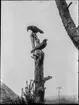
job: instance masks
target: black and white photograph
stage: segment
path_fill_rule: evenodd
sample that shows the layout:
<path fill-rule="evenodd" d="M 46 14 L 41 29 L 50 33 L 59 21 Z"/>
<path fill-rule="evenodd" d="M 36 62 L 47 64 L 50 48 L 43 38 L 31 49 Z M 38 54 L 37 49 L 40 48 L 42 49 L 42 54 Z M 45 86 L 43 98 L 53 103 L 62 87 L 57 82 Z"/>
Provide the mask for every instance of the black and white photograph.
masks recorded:
<path fill-rule="evenodd" d="M 78 0 L 2 0 L 1 3 L 1 54 L 0 56 L 1 60 L 0 69 L 1 73 L 0 78 L 0 104 L 23 104 L 27 105 L 34 104 L 48 104 L 46 105 L 53 104 L 78 104 L 78 86 L 79 76 L 78 78 L 79 72 L 79 54 L 78 56 L 79 48 L 79 22 L 78 24 L 79 19 L 78 12 L 79 14 Z"/>

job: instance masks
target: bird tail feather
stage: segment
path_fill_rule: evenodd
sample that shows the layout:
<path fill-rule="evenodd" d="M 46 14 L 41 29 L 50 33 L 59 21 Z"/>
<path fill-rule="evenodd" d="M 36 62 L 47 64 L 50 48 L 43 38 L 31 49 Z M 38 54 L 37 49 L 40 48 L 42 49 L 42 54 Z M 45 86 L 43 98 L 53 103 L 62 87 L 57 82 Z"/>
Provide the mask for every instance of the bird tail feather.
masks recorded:
<path fill-rule="evenodd" d="M 44 33 L 41 29 L 40 32 L 40 33 Z"/>

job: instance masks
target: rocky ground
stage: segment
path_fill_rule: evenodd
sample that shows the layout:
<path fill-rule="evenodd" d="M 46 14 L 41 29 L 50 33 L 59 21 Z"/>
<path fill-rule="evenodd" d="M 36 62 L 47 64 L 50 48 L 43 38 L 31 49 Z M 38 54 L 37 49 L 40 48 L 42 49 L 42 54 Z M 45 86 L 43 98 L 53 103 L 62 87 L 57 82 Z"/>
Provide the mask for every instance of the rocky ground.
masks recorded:
<path fill-rule="evenodd" d="M 18 95 L 15 94 L 10 88 L 0 81 L 0 103 L 5 103 L 8 102 L 6 103 L 12 102 L 10 101 L 18 96 Z"/>

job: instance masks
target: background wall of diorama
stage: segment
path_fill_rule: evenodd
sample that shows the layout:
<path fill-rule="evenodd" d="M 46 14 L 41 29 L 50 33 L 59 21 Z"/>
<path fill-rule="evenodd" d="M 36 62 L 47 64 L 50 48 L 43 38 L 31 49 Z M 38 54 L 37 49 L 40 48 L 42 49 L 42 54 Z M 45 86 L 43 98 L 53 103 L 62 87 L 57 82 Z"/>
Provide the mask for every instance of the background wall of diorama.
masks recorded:
<path fill-rule="evenodd" d="M 2 79 L 4 82 L 6 84 L 14 91 L 20 96 L 21 88 L 25 86 L 25 81 L 34 78 L 34 63 L 31 57 L 31 56 L 30 52 L 32 48 L 31 47 L 30 36 L 29 38 L 30 33 L 31 32 L 27 33 L 26 28 L 28 25 L 32 24 L 37 26 L 44 31 L 43 35 L 38 34 L 38 37 L 40 37 L 42 42 L 42 39 L 47 38 L 48 40 L 48 44 L 46 48 L 47 49 L 44 49 L 45 54 L 44 69 L 45 76 L 50 75 L 54 76 L 53 77 L 50 81 L 45 84 L 46 86 L 46 92 L 45 96 L 48 97 L 57 97 L 58 93 L 57 89 L 56 88 L 57 86 L 61 86 L 62 88 L 61 92 L 61 96 L 70 96 L 77 97 L 78 95 L 78 85 L 77 81 L 78 77 L 78 70 L 77 68 L 78 64 L 77 59 L 78 61 L 78 52 L 77 50 L 68 36 L 64 28 L 60 17 L 54 0 L 52 1 L 40 1 L 32 1 L 34 2 L 26 1 L 10 1 L 12 2 L 2 1 L 1 4 L 1 54 L 2 52 L 1 59 L 1 67 Z M 75 0 L 72 5 L 69 9 L 72 17 L 76 25 L 77 25 L 78 21 L 78 17 L 77 10 L 78 6 Z M 71 1 L 67 0 L 68 4 Z"/>

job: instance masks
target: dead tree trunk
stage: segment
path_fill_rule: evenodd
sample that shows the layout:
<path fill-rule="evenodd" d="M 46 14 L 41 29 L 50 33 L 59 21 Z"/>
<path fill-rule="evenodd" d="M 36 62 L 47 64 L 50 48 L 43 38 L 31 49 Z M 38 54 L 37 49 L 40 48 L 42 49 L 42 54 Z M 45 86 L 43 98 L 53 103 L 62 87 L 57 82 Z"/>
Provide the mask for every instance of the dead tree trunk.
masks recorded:
<path fill-rule="evenodd" d="M 43 51 L 39 50 L 35 50 L 37 51 L 33 52 L 33 56 L 31 57 L 34 59 L 35 69 L 34 73 L 35 71 L 34 75 L 35 89 L 35 93 L 34 94 L 35 98 L 35 102 L 38 103 L 44 103 L 44 99 L 45 91 L 44 83 L 48 80 L 52 78 L 51 76 L 46 77 L 44 78 L 43 68 L 44 60 L 44 55 L 45 55 Z M 32 49 L 36 47 L 35 46 L 39 45 L 40 43 L 40 41 L 35 33 L 32 33 L 30 37 L 31 38 L 32 48 Z"/>
<path fill-rule="evenodd" d="M 70 16 L 69 8 L 72 3 L 70 2 L 69 6 L 66 2 L 66 0 L 55 0 L 57 7 L 59 11 L 59 14 L 62 20 L 62 22 L 66 30 L 68 35 L 74 44 L 77 49 L 79 50 L 79 27 L 76 27 L 76 26 L 73 20 L 72 19 L 71 14 Z"/>
<path fill-rule="evenodd" d="M 44 54 L 41 50 L 41 52 L 39 52 L 39 56 L 38 57 L 35 61 L 35 80 L 34 78 L 35 82 L 35 91 L 36 101 L 43 102 L 44 102 L 44 83 L 42 82 L 44 77 L 43 72 L 43 62 L 44 58 Z"/>
<path fill-rule="evenodd" d="M 42 82 L 44 78 L 43 71 L 43 65 L 44 57 L 44 53 L 45 52 L 41 51 L 38 50 L 34 52 L 33 55 L 35 66 L 35 71 L 34 76 L 35 74 L 34 78 L 35 84 L 35 94 L 34 92 L 35 96 L 35 102 L 44 102 L 44 83 Z M 32 50 L 35 46 L 36 43 L 36 47 L 39 43 L 40 45 L 40 41 L 35 34 L 34 36 L 32 32 L 31 36 L 32 48 Z"/>

